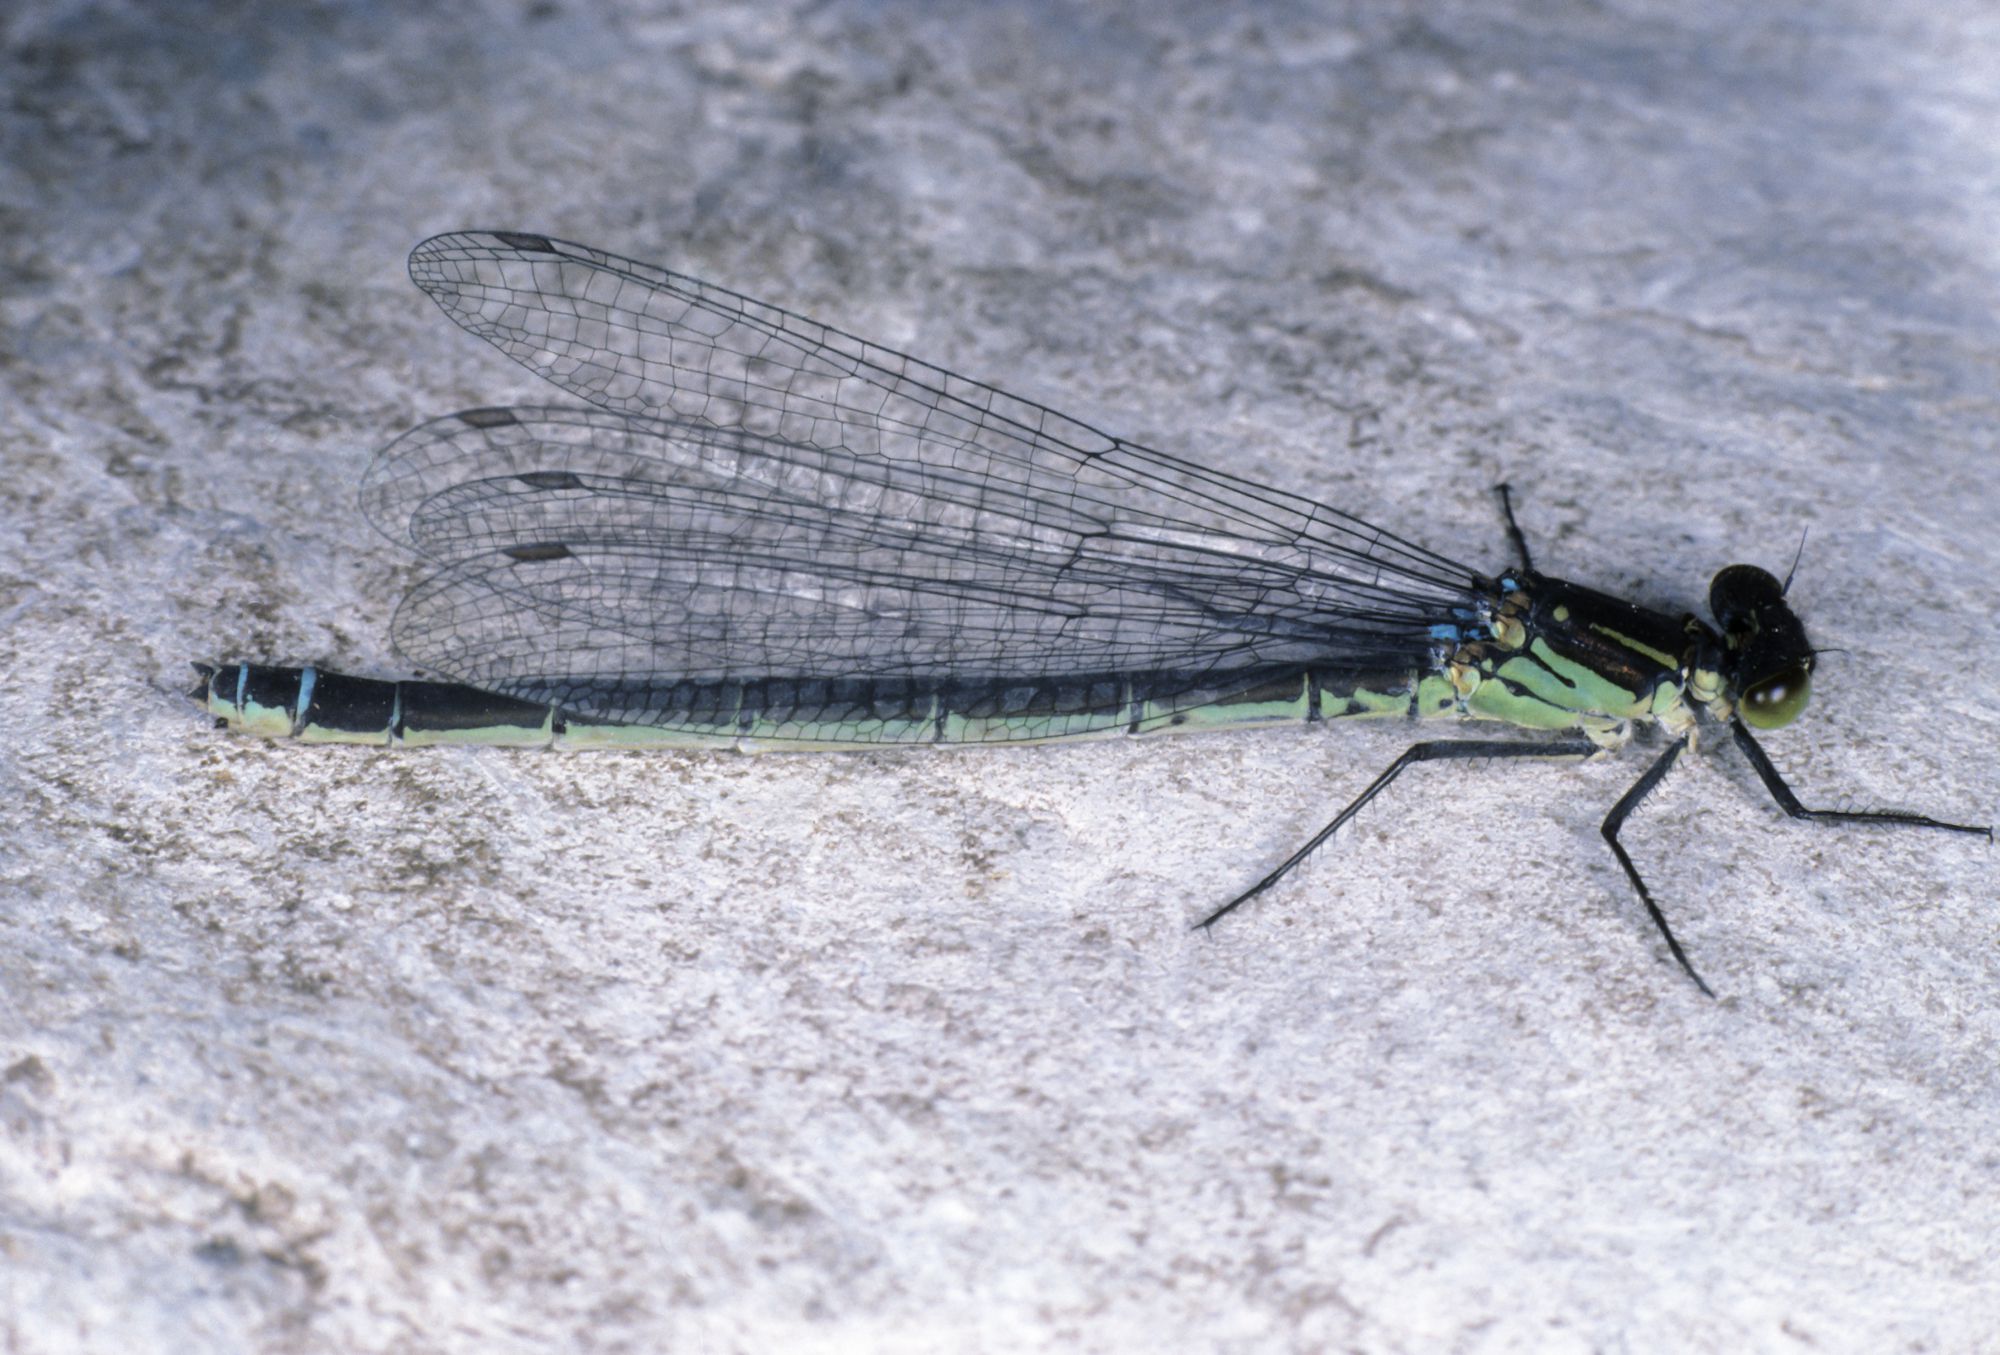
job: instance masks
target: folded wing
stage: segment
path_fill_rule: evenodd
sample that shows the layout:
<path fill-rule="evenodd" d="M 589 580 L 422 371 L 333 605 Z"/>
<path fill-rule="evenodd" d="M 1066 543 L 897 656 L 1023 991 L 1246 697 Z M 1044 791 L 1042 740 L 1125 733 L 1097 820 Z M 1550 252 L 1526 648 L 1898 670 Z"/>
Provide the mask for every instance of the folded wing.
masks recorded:
<path fill-rule="evenodd" d="M 634 677 L 716 682 L 776 676 L 951 679 L 1179 672 L 1191 691 L 1241 672 L 1286 665 L 1377 667 L 1421 658 L 1437 624 L 1469 618 L 1476 603 L 1474 572 L 1335 510 L 1111 438 L 1039 406 L 693 279 L 537 236 L 463 232 L 425 242 L 412 256 L 411 275 L 459 323 L 594 407 L 475 410 L 420 426 L 383 451 L 369 471 L 362 500 L 373 522 L 445 566 L 411 593 L 396 618 L 397 643 L 413 661 L 462 680 L 538 700 L 546 690 L 620 690 Z M 600 719 L 647 718 L 607 697 Z"/>

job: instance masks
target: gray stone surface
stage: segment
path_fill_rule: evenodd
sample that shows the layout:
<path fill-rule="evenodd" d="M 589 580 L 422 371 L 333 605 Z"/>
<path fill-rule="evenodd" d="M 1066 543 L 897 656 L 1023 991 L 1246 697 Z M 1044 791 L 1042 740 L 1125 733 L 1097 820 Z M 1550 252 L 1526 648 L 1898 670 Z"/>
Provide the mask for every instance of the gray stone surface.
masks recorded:
<path fill-rule="evenodd" d="M 1790 825 L 1726 748 L 1670 779 L 1628 836 L 1721 1001 L 1705 1001 L 1669 966 L 1596 831 L 1640 764 L 1419 770 L 1292 882 L 1207 940 L 1187 924 L 1282 857 L 1403 746 L 1399 729 L 1284 730 L 1126 746 L 776 758 L 318 751 L 228 739 L 184 701 L 188 660 L 252 658 L 396 674 L 387 620 L 414 567 L 359 520 L 352 488 L 371 450 L 423 416 L 550 393 L 445 322 L 402 276 L 410 244 L 461 225 L 538 229 L 668 264 L 914 350 L 1149 442 L 1344 505 L 1484 564 L 1505 557 L 1487 486 L 1510 476 L 1547 570 L 1678 609 L 1738 558 L 1782 569 L 1809 528 L 1795 594 L 1827 658 L 1814 710 L 1768 744 L 1808 800 L 1995 816 L 2000 375 L 2000 19 L 1981 1 L 1263 6 L 469 4 L 420 19 L 398 5 L 14 4 L 0 32 L 0 1344 L 11 1350 L 1975 1349 L 2000 1333 L 1995 854 L 1984 841 Z"/>

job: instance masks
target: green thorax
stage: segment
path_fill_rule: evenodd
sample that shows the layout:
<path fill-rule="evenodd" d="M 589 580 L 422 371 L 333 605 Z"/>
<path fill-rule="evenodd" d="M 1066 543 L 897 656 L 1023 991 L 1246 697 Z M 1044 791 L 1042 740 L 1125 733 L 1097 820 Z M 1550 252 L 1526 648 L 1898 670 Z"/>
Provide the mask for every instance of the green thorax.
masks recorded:
<path fill-rule="evenodd" d="M 1684 700 L 1706 629 L 1692 617 L 1672 617 L 1578 585 L 1521 572 L 1503 578 L 1487 636 L 1458 644 L 1443 660 L 1431 684 L 1448 684 L 1455 693 L 1457 714 L 1537 729 L 1607 731 L 1633 721 L 1658 720 L 1675 727 L 1693 722 Z"/>

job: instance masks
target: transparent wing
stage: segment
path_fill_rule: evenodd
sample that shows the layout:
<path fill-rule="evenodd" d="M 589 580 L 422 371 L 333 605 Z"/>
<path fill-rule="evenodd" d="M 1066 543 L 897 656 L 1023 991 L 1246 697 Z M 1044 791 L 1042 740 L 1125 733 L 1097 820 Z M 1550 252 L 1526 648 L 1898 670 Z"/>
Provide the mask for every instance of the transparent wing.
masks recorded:
<path fill-rule="evenodd" d="M 411 594 L 394 625 L 398 646 L 418 664 L 497 690 L 522 677 L 664 674 L 696 682 L 787 675 L 908 678 L 1181 671 L 1193 682 L 1235 669 L 1292 663 L 1391 663 L 1420 655 L 1438 618 L 1382 587 L 1368 610 L 1329 605 L 1323 579 L 1265 543 L 1192 540 L 1028 496 L 953 469 L 774 441 L 745 432 L 582 409 L 473 410 L 418 427 L 384 450 L 365 477 L 362 502 L 372 520 L 448 568 Z"/>
<path fill-rule="evenodd" d="M 612 692 L 645 678 L 709 681 L 777 676 L 948 678 L 1180 673 L 1191 691 L 1237 671 L 1284 664 L 1369 667 L 1421 659 L 1439 624 L 1469 621 L 1477 600 L 1474 572 L 1332 509 L 1110 438 L 1042 407 L 692 279 L 538 236 L 463 232 L 426 241 L 411 257 L 412 276 L 461 325 L 597 408 L 476 410 L 424 425 L 385 449 L 367 475 L 363 504 L 376 524 L 447 567 L 409 596 L 396 621 L 397 642 L 414 661 L 472 683 L 528 697 L 587 678 Z M 605 696 L 600 718 L 645 718 Z"/>

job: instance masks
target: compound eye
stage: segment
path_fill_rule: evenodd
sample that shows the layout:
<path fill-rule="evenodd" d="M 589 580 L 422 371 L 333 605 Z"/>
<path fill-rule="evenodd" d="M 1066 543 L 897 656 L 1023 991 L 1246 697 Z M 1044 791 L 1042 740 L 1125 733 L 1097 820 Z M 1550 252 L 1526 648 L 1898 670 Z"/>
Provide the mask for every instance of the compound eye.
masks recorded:
<path fill-rule="evenodd" d="M 1758 729 L 1775 729 L 1792 723 L 1806 706 L 1810 696 L 1810 680 L 1806 668 L 1796 665 L 1745 690 L 1739 706 L 1740 714 L 1746 723 Z"/>
<path fill-rule="evenodd" d="M 1760 610 L 1782 602 L 1784 590 L 1782 584 L 1766 571 L 1755 566 L 1738 564 L 1723 569 L 1711 580 L 1710 611 L 1725 631 L 1734 631 L 1747 623 L 1754 630 L 1756 616 Z"/>

